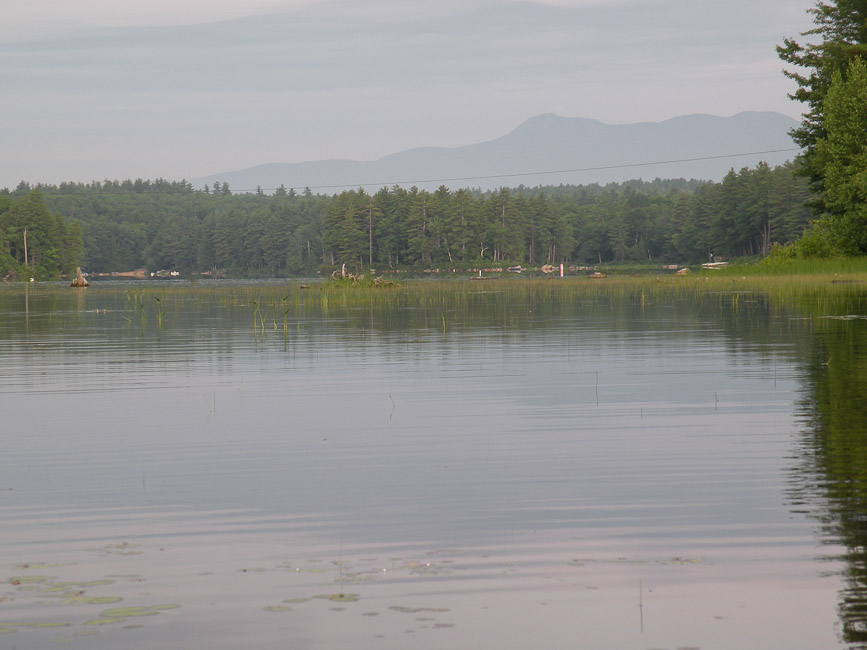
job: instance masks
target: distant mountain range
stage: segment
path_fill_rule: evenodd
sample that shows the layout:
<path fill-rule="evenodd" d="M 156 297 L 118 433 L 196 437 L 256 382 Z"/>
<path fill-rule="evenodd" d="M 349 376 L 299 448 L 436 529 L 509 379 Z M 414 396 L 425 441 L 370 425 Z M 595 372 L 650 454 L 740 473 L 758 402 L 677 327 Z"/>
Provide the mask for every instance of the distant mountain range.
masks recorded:
<path fill-rule="evenodd" d="M 432 189 L 444 185 L 453 189 L 464 187 L 491 189 L 502 187 L 619 182 L 637 178 L 690 178 L 719 181 L 731 168 L 752 167 L 761 160 L 775 166 L 793 158 L 797 152 L 788 132 L 799 123 L 787 116 L 771 112 L 743 112 L 728 118 L 699 114 L 682 116 L 659 122 L 613 125 L 590 119 L 543 114 L 529 119 L 511 132 L 491 141 L 453 148 L 421 147 L 392 154 L 374 161 L 328 160 L 294 163 L 273 163 L 192 179 L 193 187 L 228 182 L 232 190 L 255 190 L 258 186 L 269 192 L 281 185 L 298 190 L 309 187 L 317 193 L 332 193 L 363 186 L 370 191 L 397 184 Z"/>

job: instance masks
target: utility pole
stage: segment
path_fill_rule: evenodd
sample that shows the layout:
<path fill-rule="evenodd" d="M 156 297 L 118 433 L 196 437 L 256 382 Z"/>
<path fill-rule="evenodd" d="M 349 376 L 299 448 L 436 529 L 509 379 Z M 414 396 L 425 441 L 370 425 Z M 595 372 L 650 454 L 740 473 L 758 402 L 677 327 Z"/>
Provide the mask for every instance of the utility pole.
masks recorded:
<path fill-rule="evenodd" d="M 23 232 L 24 246 L 25 266 L 28 266 L 28 261 L 27 238 L 27 229 L 25 228 Z"/>

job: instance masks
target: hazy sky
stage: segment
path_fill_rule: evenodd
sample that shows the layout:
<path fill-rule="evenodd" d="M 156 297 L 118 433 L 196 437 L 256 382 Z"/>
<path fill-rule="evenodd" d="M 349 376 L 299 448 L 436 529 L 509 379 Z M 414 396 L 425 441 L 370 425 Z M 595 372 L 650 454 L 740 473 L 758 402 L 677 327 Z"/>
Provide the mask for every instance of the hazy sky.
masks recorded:
<path fill-rule="evenodd" d="M 810 27 L 808 0 L 185 0 L 1 0 L 0 11 L 0 188 L 22 181 L 49 182 L 136 178 L 189 178 L 266 163 L 339 158 L 370 160 L 417 145 L 456 146 L 498 138 L 535 114 L 552 112 L 569 117 L 590 117 L 610 123 L 657 121 L 692 112 L 728 116 L 744 110 L 775 111 L 799 118 L 802 106 L 786 98 L 794 85 L 782 76 L 774 46 Z"/>

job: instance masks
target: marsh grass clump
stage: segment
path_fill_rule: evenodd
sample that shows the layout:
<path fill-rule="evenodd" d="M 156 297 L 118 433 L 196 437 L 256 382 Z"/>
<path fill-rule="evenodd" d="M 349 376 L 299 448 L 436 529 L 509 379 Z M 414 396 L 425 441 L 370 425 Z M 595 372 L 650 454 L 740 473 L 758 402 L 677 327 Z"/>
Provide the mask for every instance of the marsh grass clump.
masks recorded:
<path fill-rule="evenodd" d="M 724 275 L 759 276 L 787 276 L 800 277 L 805 279 L 827 277 L 859 277 L 863 280 L 867 278 L 867 257 L 817 257 L 797 258 L 780 254 L 776 255 L 772 254 L 757 263 L 751 264 L 734 264 L 719 270 Z"/>
<path fill-rule="evenodd" d="M 328 288 L 377 289 L 381 289 L 396 288 L 401 286 L 400 284 L 383 276 L 367 276 L 363 275 L 350 275 L 333 277 L 324 285 Z"/>
<path fill-rule="evenodd" d="M 167 309 L 163 306 L 162 299 L 159 295 L 154 297 L 155 305 L 155 312 L 157 319 L 158 325 L 158 329 L 163 329 L 163 317 L 167 314 Z"/>

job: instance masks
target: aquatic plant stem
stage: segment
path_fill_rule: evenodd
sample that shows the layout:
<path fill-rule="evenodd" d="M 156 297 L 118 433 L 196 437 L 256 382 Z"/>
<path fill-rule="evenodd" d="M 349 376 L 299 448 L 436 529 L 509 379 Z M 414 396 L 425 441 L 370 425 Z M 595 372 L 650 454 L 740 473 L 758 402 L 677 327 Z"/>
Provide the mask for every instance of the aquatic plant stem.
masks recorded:
<path fill-rule="evenodd" d="M 640 625 L 640 631 L 643 635 L 644 630 L 643 609 L 643 583 L 642 579 L 639 579 L 639 603 Z"/>
<path fill-rule="evenodd" d="M 340 593 L 341 598 L 344 593 L 343 567 L 342 551 L 343 543 L 343 537 L 340 538 L 339 558 L 338 567 L 339 571 Z"/>

